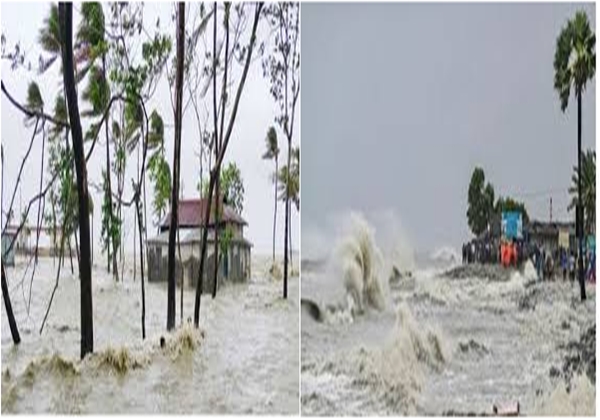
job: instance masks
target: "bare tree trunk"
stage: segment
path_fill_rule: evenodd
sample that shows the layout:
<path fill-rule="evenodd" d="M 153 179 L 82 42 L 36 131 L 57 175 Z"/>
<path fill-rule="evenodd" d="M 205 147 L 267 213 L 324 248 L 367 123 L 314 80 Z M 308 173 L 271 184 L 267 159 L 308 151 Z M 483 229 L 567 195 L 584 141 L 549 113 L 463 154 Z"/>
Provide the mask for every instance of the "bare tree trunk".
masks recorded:
<path fill-rule="evenodd" d="M 147 244 L 147 231 L 148 227 L 147 220 L 147 216 L 146 193 L 146 184 L 145 180 L 146 178 L 146 174 L 144 171 L 143 182 L 143 207 L 144 211 L 143 216 L 144 236 L 144 240 Z M 144 270 L 144 265 L 142 261 L 140 267 L 141 272 L 145 271 Z M 146 247 L 146 260 L 147 262 L 149 258 L 148 254 L 148 250 Z"/>
<path fill-rule="evenodd" d="M 136 231 L 134 228 L 134 235 L 133 239 L 134 249 L 133 255 L 134 259 L 133 264 L 133 280 L 135 283 L 136 277 Z M 139 173 L 139 158 L 140 160 L 139 151 L 139 146 L 137 149 L 137 173 Z M 134 215 L 134 224 L 137 225 L 137 221 L 138 213 L 136 209 L 136 213 Z M 138 195 L 138 199 L 139 201 L 139 197 Z"/>
<path fill-rule="evenodd" d="M 72 254 L 72 249 L 70 236 L 69 235 L 68 243 L 69 249 L 69 253 L 71 269 L 71 273 L 74 274 L 74 270 Z"/>
<path fill-rule="evenodd" d="M 586 301 L 586 296 L 583 261 L 583 240 L 584 236 L 583 227 L 583 217 L 582 194 L 581 160 L 582 159 L 581 142 L 581 126 L 582 114 L 581 109 L 582 105 L 581 98 L 581 91 L 577 91 L 578 109 L 578 198 L 577 211 L 578 215 L 577 219 L 578 225 L 578 243 L 579 247 L 578 266 L 578 276 L 580 287 L 581 300 Z"/>
<path fill-rule="evenodd" d="M 168 258 L 168 295 L 167 318 L 167 330 L 172 330 L 175 326 L 175 296 L 176 292 L 175 275 L 175 250 L 176 230 L 179 228 L 178 223 L 178 209 L 179 189 L 182 115 L 182 100 L 184 53 L 185 19 L 185 4 L 179 1 L 178 6 L 177 45 L 177 62 L 175 88 L 176 93 L 174 154 L 173 163 L 173 182 L 171 212 L 171 217 L 169 229 Z"/>
<path fill-rule="evenodd" d="M 285 197 L 285 212 L 284 247 L 284 283 L 283 298 L 287 300 L 288 290 L 288 245 L 289 223 L 289 191 L 290 175 L 291 153 L 291 138 L 288 137 L 288 156 L 286 180 L 285 190 L 286 188 Z"/>
<path fill-rule="evenodd" d="M 214 192 L 215 183 L 214 174 L 214 168 L 210 176 L 209 185 L 209 189 L 207 197 L 207 201 L 206 210 L 204 216 L 201 245 L 199 273 L 196 288 L 194 315 L 194 325 L 197 329 L 199 326 L 199 315 L 201 300 L 201 295 L 203 291 L 203 277 L 206 254 L 208 231 L 208 222 L 213 200 L 211 199 Z"/>
<path fill-rule="evenodd" d="M 215 207 L 214 233 L 215 237 L 214 242 L 214 259 L 215 263 L 214 268 L 214 278 L 212 294 L 212 298 L 215 299 L 218 285 L 219 269 L 219 218 L 220 220 L 219 214 L 221 210 L 221 205 L 219 197 L 219 175 L 217 174 L 216 184 L 215 199 Z"/>
<path fill-rule="evenodd" d="M 224 136 L 218 159 L 215 163 L 215 167 L 211 171 L 210 182 L 209 187 L 208 202 L 204 216 L 204 227 L 201 245 L 199 278 L 196 287 L 196 292 L 194 314 L 194 324 L 197 329 L 199 325 L 200 297 L 201 297 L 203 282 L 203 271 L 206 254 L 208 224 L 212 201 L 210 198 L 213 194 L 217 175 L 219 171 L 231 136 L 241 96 L 247 76 L 253 50 L 255 45 L 257 28 L 263 5 L 262 3 L 258 3 L 255 7 L 254 20 L 247 54 L 246 54 L 244 67 L 233 104 L 232 112 L 230 116 L 227 131 Z"/>
<path fill-rule="evenodd" d="M 292 236 L 292 231 L 291 214 L 292 210 L 291 206 L 290 206 L 289 223 L 289 232 L 288 236 L 289 240 L 289 248 L 290 268 L 291 273 L 293 270 L 293 255 Z"/>
<path fill-rule="evenodd" d="M 223 75 L 223 86 L 221 89 L 221 127 L 219 135 L 215 139 L 217 146 L 215 149 L 215 161 L 218 161 L 221 148 L 223 145 L 223 130 L 225 122 L 225 109 L 227 98 L 227 73 L 229 57 L 229 11 L 230 3 L 225 3 L 225 18 L 223 19 L 225 26 L 225 69 Z M 222 209 L 221 192 L 221 164 L 217 169 L 217 204 L 215 215 L 215 280 L 213 284 L 213 300 L 217 295 L 217 290 L 219 278 L 219 270 L 221 263 L 221 259 L 219 255 L 219 230 L 220 214 Z M 215 134 L 217 130 L 216 122 L 217 108 L 216 96 L 217 92 L 216 84 L 217 78 L 213 77 L 215 115 Z M 214 31 L 213 48 L 215 45 L 217 34 L 216 20 L 217 14 L 217 5 L 215 2 L 214 17 L 215 26 Z M 216 75 L 216 66 L 213 70 Z"/>
<path fill-rule="evenodd" d="M 139 192 L 136 198 L 136 209 L 138 226 L 139 234 L 139 250 L 140 254 L 141 274 L 141 283 L 142 305 L 141 319 L 142 331 L 142 337 L 145 341 L 146 334 L 145 329 L 145 296 L 144 273 L 143 267 L 144 265 L 144 261 L 143 257 L 144 255 L 143 251 L 142 230 L 142 217 L 141 210 L 139 204 Z"/>
<path fill-rule="evenodd" d="M 18 329 L 14 315 L 9 295 L 8 287 L 6 278 L 5 269 L 3 261 L 1 263 L 1 283 L 2 293 L 4 301 L 10 328 L 12 338 L 15 345 L 18 345 L 21 341 Z"/>
<path fill-rule="evenodd" d="M 177 239 L 178 251 L 180 266 L 180 278 L 181 282 L 180 287 L 180 317 L 181 325 L 183 325 L 184 314 L 183 313 L 183 307 L 184 285 L 184 276 L 183 263 L 181 255 L 180 240 L 180 233 L 178 228 L 177 233 Z"/>
<path fill-rule="evenodd" d="M 213 287 L 212 295 L 214 300 L 216 296 L 219 269 L 218 260 L 219 218 L 220 209 L 219 208 L 219 187 L 220 169 L 216 167 L 216 190 L 215 205 L 216 205 L 214 221 L 214 264 Z M 213 107 L 214 137 L 215 161 L 216 163 L 218 161 L 219 151 L 219 132 L 217 123 L 218 117 L 216 82 L 216 72 L 217 58 L 215 54 L 213 58 Z M 213 51 L 216 55 L 217 21 L 217 4 L 215 1 L 213 8 Z M 225 72 L 227 68 L 227 60 L 225 60 Z M 223 108 L 221 112 L 223 116 L 226 110 Z M 207 199 L 212 200 L 211 195 Z M 220 93 L 223 95 L 226 93 L 222 92 Z"/>
<path fill-rule="evenodd" d="M 72 3 L 59 3 L 59 20 L 61 24 L 64 45 L 63 56 L 63 72 L 64 84 L 67 95 L 69 118 L 71 128 L 76 170 L 79 210 L 79 226 L 81 242 L 81 261 L 79 266 L 80 276 L 81 300 L 80 306 L 81 310 L 81 359 L 87 354 L 93 352 L 93 317 L 92 294 L 92 282 L 90 260 L 89 204 L 86 163 L 84 153 L 83 140 L 75 82 L 73 57 L 72 12 Z"/>
<path fill-rule="evenodd" d="M 274 209 L 273 232 L 273 251 L 272 249 L 273 256 L 272 254 L 273 263 L 275 263 L 275 250 L 276 232 L 277 210 L 278 199 L 277 195 L 278 185 L 278 155 L 275 155 L 275 164 L 276 168 L 275 175 L 275 186 L 274 195 L 275 205 Z"/>
<path fill-rule="evenodd" d="M 110 143 L 109 130 L 109 116 L 107 116 L 105 124 L 106 148 L 106 188 L 107 186 L 106 195 L 107 196 L 110 210 L 109 216 L 108 235 L 110 236 L 107 245 L 107 257 L 109 261 L 111 257 L 111 240 L 112 242 L 112 263 L 113 275 L 116 282 L 119 281 L 116 256 L 116 241 L 112 234 L 113 212 L 113 207 L 110 168 L 110 154 L 109 147 Z M 104 55 L 102 61 L 104 78 L 106 78 L 106 60 Z M 106 262 L 108 265 L 107 271 L 110 272 L 110 262 Z"/>
<path fill-rule="evenodd" d="M 79 245 L 78 240 L 77 233 L 75 230 L 74 234 L 75 244 L 76 254 L 78 266 L 79 266 L 80 262 L 80 256 Z"/>

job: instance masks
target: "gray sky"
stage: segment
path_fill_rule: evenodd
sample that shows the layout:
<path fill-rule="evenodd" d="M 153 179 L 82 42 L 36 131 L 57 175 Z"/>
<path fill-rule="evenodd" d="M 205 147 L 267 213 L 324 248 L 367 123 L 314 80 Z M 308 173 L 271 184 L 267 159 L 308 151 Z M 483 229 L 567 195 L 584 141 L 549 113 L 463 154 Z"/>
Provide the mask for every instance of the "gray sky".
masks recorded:
<path fill-rule="evenodd" d="M 261 159 L 268 126 L 273 125 L 277 108 L 269 92 L 268 82 L 262 75 L 261 63 L 257 59 L 251 67 L 239 107 L 236 123 L 224 162 L 235 161 L 241 171 L 246 192 L 243 215 L 249 224 L 244 235 L 255 245 L 254 252 L 271 253 L 274 199 L 271 175 L 274 169 L 272 162 Z M 38 31 L 49 11 L 49 3 L 15 3 L 2 3 L 1 10 L 2 32 L 6 36 L 8 47 L 19 41 L 36 69 L 40 50 L 37 44 Z M 4 202 L 7 209 L 22 158 L 29 143 L 32 130 L 23 127 L 23 116 L 2 94 L 2 140 L 5 150 L 5 181 Z M 51 68 L 43 78 L 23 70 L 11 71 L 9 64 L 2 62 L 2 79 L 13 96 L 24 102 L 30 80 L 37 80 L 46 104 L 46 111 L 51 112 L 61 79 L 58 66 Z M 182 162 L 181 166 L 184 197 L 197 197 L 196 185 L 198 180 L 198 159 L 196 155 L 199 151 L 196 120 L 191 104 L 184 117 L 182 144 Z M 165 120 L 166 157 L 171 165 L 173 156 L 173 117 L 169 95 L 169 87 L 164 77 L 152 101 L 147 106 L 149 114 L 155 107 Z M 22 192 L 23 210 L 31 197 L 38 192 L 39 184 L 41 149 L 41 137 L 37 138 L 24 173 Z M 163 32 L 171 25 L 172 3 L 147 3 L 144 8 L 145 26 L 151 30 L 159 15 Z M 100 184 L 100 170 L 104 167 L 104 140 L 102 135 L 88 168 L 89 180 Z M 101 194 L 91 189 L 97 212 L 94 222 L 95 251 L 99 251 Z M 131 195 L 130 180 L 135 173 L 136 158 L 134 154 L 129 160 L 124 198 L 128 199 Z M 126 215 L 125 242 L 128 248 L 132 249 L 133 210 Z M 283 211 L 279 211 L 278 219 L 277 252 L 283 255 Z M 294 250 L 298 249 L 299 237 L 299 215 L 294 209 L 292 219 L 294 232 L 292 236 Z M 282 160 L 287 154 L 282 132 L 278 129 Z M 267 36 L 266 21 L 259 24 L 259 38 Z M 188 17 L 196 13 L 198 4 L 187 6 Z M 38 213 L 35 205 L 28 220 L 33 224 Z M 76 5 L 74 13 L 74 28 L 78 25 L 79 19 Z M 243 39 L 247 42 L 251 26 L 249 22 Z M 19 214 L 19 193 L 17 193 L 15 214 Z M 173 26 L 171 33 L 174 50 L 175 46 L 175 31 Z M 147 189 L 149 207 L 153 190 Z M 294 145 L 299 144 L 299 134 L 295 134 Z M 80 101 L 80 110 L 87 108 Z M 210 107 L 208 101 L 212 101 L 208 95 L 206 107 Z M 154 227 L 149 226 L 149 232 L 155 232 Z M 299 122 L 299 108 L 295 119 Z M 84 133 L 88 126 L 84 120 Z"/>
<path fill-rule="evenodd" d="M 303 256 L 308 256 L 336 217 L 350 209 L 371 213 L 385 211 L 396 214 L 416 250 L 431 250 L 444 245 L 458 246 L 470 236 L 466 218 L 468 184 L 475 165 L 481 165 L 498 195 L 508 195 L 524 200 L 531 217 L 548 219 L 550 196 L 553 200 L 553 219 L 574 217 L 566 211 L 569 199 L 567 192 L 577 153 L 577 106 L 572 94 L 567 112 L 563 115 L 553 84 L 553 62 L 556 39 L 562 26 L 580 7 L 586 11 L 595 29 L 595 5 L 551 4 L 453 4 L 303 4 L 302 9 L 303 45 L 303 134 L 302 171 L 303 215 L 302 220 Z M 595 148 L 595 81 L 591 81 L 583 97 L 583 149 Z"/>

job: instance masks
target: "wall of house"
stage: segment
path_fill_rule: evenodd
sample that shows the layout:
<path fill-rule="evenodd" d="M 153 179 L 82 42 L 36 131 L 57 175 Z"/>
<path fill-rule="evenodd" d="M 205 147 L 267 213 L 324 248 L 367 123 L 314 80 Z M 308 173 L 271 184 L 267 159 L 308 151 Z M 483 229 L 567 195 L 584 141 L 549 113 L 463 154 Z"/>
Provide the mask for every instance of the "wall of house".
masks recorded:
<path fill-rule="evenodd" d="M 222 256 L 219 271 L 219 283 L 228 282 L 242 282 L 248 280 L 250 276 L 250 248 L 238 243 L 233 243 L 228 252 L 227 256 Z M 183 263 L 179 262 L 178 250 L 176 247 L 176 279 L 180 279 L 182 269 L 183 270 L 184 284 L 190 287 L 195 287 L 198 277 L 200 256 L 200 244 L 196 242 L 181 244 L 181 259 Z M 148 269 L 148 282 L 154 282 L 167 281 L 168 249 L 167 244 L 149 244 L 148 249 L 149 254 Z M 209 242 L 207 249 L 207 258 L 204 271 L 203 288 L 203 293 L 212 293 L 214 266 L 214 242 Z"/>

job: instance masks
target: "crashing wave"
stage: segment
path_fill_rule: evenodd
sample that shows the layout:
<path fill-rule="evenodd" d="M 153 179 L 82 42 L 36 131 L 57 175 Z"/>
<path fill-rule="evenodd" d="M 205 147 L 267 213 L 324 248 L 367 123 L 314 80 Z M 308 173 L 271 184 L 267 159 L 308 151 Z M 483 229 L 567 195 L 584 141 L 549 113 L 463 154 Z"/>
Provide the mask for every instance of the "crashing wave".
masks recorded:
<path fill-rule="evenodd" d="M 345 289 L 349 297 L 350 311 L 355 314 L 361 314 L 368 308 L 373 308 L 379 310 L 385 309 L 387 305 L 384 285 L 381 281 L 381 269 L 383 261 L 382 255 L 374 240 L 374 232 L 362 215 L 355 213 L 351 213 L 349 221 L 348 231 L 338 245 L 336 254 L 338 267 L 341 271 Z"/>

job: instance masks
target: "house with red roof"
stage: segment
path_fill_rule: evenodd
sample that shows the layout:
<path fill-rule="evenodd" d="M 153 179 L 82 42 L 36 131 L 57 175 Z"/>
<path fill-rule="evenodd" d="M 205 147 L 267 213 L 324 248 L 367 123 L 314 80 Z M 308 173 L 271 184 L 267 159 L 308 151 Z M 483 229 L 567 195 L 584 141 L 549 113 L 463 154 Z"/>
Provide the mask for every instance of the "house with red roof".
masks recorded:
<path fill-rule="evenodd" d="M 248 224 L 232 207 L 223 202 L 221 197 L 220 202 L 220 214 L 218 228 L 219 233 L 218 286 L 228 282 L 242 282 L 248 280 L 250 276 L 251 249 L 252 245 L 244 236 L 244 228 Z M 204 228 L 204 218 L 208 199 L 180 199 L 178 211 L 179 226 L 176 238 L 176 279 L 179 284 L 182 280 L 186 286 L 195 286 L 198 279 L 202 235 Z M 161 221 L 159 228 L 159 233 L 156 237 L 148 239 L 147 243 L 148 251 L 148 281 L 153 282 L 167 281 L 168 249 L 171 215 L 169 211 Z M 212 292 L 213 287 L 215 260 L 214 256 L 215 246 L 215 206 L 213 202 L 207 226 L 208 232 L 208 238 L 203 283 L 203 291 L 207 293 Z M 226 252 L 222 254 L 221 249 L 225 237 L 228 244 Z"/>

